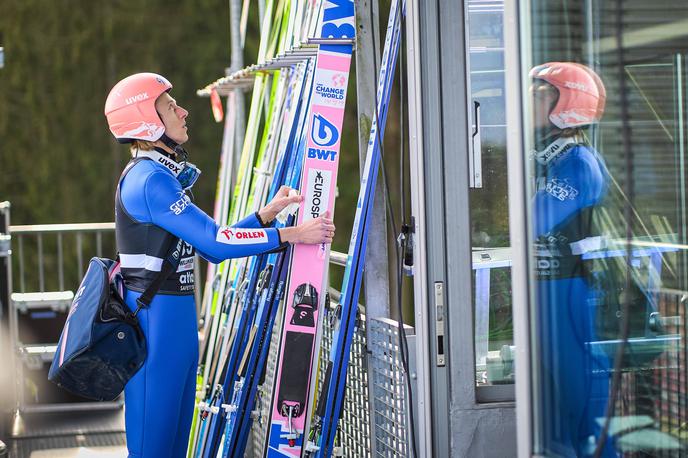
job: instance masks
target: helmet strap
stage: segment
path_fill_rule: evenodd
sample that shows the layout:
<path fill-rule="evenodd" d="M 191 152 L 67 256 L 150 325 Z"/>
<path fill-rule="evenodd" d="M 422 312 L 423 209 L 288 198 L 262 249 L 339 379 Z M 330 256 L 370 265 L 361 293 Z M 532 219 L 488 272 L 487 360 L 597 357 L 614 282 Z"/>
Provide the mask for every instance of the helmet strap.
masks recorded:
<path fill-rule="evenodd" d="M 176 161 L 181 163 L 182 162 L 186 162 L 188 159 L 188 154 L 186 150 L 179 144 L 170 138 L 164 133 L 159 140 L 174 152 Z"/>
<path fill-rule="evenodd" d="M 560 135 L 562 130 L 553 125 L 549 125 L 551 126 L 535 128 L 534 135 L 535 150 L 539 150 L 543 149 L 552 142 L 555 138 Z"/>
<path fill-rule="evenodd" d="M 558 137 L 553 140 L 543 148 L 538 150 L 533 151 L 532 155 L 536 162 L 540 166 L 548 166 L 553 161 L 555 161 L 559 158 L 563 157 L 568 151 L 579 143 L 575 137 Z"/>

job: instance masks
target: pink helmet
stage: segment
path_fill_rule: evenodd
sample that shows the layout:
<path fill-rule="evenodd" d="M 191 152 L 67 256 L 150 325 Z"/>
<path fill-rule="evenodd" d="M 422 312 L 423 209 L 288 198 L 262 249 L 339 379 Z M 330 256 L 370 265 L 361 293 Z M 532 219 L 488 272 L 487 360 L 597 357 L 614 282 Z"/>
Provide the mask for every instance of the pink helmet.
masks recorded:
<path fill-rule="evenodd" d="M 603 83 L 599 76 L 591 69 L 581 64 L 569 62 L 550 62 L 534 67 L 529 74 L 531 78 L 543 80 L 556 88 L 559 93 L 558 101 L 549 114 L 550 121 L 560 129 L 585 126 L 599 121 L 603 114 L 606 101 L 606 91 Z"/>
<path fill-rule="evenodd" d="M 165 131 L 165 127 L 155 108 L 155 102 L 158 97 L 172 88 L 172 84 L 165 78 L 155 73 L 139 73 L 124 78 L 113 87 L 107 98 L 104 111 L 111 132 L 120 143 L 127 143 L 136 140 L 156 141 L 162 137 Z"/>

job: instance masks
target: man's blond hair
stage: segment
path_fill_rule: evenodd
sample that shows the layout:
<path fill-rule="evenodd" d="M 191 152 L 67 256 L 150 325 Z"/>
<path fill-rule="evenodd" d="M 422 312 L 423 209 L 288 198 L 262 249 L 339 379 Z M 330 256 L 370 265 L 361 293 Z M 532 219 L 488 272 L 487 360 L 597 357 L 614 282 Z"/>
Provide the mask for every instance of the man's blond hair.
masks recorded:
<path fill-rule="evenodd" d="M 156 143 L 152 142 L 143 140 L 135 140 L 131 143 L 130 148 L 130 150 L 133 156 L 137 150 L 142 150 L 149 151 L 154 149 Z"/>

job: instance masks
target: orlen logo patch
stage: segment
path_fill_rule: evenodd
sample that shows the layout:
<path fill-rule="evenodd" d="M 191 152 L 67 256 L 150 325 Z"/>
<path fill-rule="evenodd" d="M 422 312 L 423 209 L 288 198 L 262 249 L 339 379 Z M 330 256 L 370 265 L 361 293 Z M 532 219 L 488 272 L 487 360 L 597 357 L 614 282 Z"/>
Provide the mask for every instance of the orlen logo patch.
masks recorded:
<path fill-rule="evenodd" d="M 147 92 L 143 92 L 127 98 L 125 99 L 125 103 L 128 105 L 145 100 L 149 98 Z"/>
<path fill-rule="evenodd" d="M 233 245 L 243 245 L 261 243 L 268 243 L 268 238 L 267 233 L 261 229 L 245 229 L 223 226 L 218 231 L 216 237 L 216 241 L 222 243 Z"/>
<path fill-rule="evenodd" d="M 338 141 L 339 135 L 337 128 L 322 115 L 316 113 L 314 114 L 311 132 L 311 136 L 314 143 L 319 146 L 325 147 L 329 147 L 333 145 Z"/>

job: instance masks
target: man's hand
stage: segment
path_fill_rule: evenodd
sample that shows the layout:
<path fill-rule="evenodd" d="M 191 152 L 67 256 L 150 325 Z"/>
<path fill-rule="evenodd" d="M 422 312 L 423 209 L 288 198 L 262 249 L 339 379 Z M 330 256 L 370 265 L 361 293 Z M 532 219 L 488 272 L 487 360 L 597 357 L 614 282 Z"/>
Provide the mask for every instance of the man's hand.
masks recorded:
<path fill-rule="evenodd" d="M 310 244 L 320 244 L 322 243 L 331 244 L 335 231 L 335 227 L 332 220 L 329 217 L 329 211 L 326 211 L 324 214 L 317 218 L 308 221 L 298 226 L 292 227 L 280 228 L 280 237 L 282 242 Z"/>
<path fill-rule="evenodd" d="M 289 186 L 281 186 L 281 187 L 272 200 L 264 207 L 260 209 L 258 213 L 262 222 L 265 224 L 271 223 L 279 212 L 289 205 L 295 203 L 299 203 L 304 199 L 303 196 L 297 194 L 291 196 L 289 195 L 292 190 Z"/>

